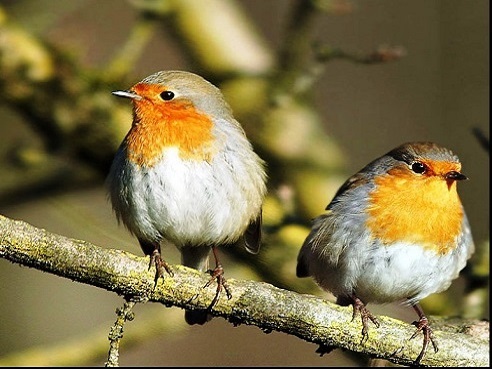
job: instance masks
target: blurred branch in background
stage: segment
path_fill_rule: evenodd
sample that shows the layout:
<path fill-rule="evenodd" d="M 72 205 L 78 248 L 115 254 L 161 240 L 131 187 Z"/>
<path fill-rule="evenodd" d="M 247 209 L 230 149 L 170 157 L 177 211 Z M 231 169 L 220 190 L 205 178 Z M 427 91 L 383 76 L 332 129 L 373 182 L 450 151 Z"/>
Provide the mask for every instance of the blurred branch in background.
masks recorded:
<path fill-rule="evenodd" d="M 113 249 L 104 249 L 84 241 L 71 239 L 41 230 L 23 222 L 0 217 L 0 256 L 14 262 L 115 292 L 133 302 L 118 311 L 118 323 L 110 335 L 111 342 L 118 347 L 124 322 L 132 315 L 131 310 L 134 302 L 159 302 L 167 306 L 206 309 L 215 296 L 215 288 L 203 288 L 210 278 L 206 274 L 183 266 L 173 266 L 174 276 L 161 279 L 154 288 L 154 274 L 148 267 L 148 259 Z M 409 339 L 415 329 L 410 324 L 380 316 L 381 327 L 372 329 L 367 340 L 361 340 L 361 325 L 351 320 L 351 309 L 327 302 L 323 299 L 277 288 L 267 283 L 229 279 L 228 283 L 233 295 L 229 300 L 223 296 L 211 310 L 214 315 L 224 317 L 234 325 L 245 324 L 257 326 L 266 332 L 274 330 L 283 332 L 320 345 L 320 352 L 327 353 L 336 347 L 387 359 L 398 364 L 411 365 L 421 349 L 419 341 Z M 475 320 L 437 319 L 432 328 L 441 350 L 436 354 L 428 353 L 422 364 L 436 366 L 489 366 L 489 323 Z M 116 365 L 118 351 L 111 348 L 110 365 Z"/>
<path fill-rule="evenodd" d="M 464 318 L 471 317 L 473 318 L 486 316 L 488 307 L 487 302 L 489 299 L 489 286 L 490 264 L 490 240 L 477 242 L 475 253 L 462 273 L 465 277 L 465 288 L 461 314 Z M 477 127 L 473 127 L 472 131 L 476 138 L 479 145 L 490 155 L 490 141 L 483 131 Z"/>
<path fill-rule="evenodd" d="M 173 35 L 192 69 L 221 87 L 237 118 L 242 124 L 258 152 L 268 163 L 270 193 L 264 204 L 265 243 L 259 256 L 252 257 L 233 247 L 227 250 L 238 261 L 254 269 L 263 280 L 283 288 L 305 292 L 318 292 L 313 282 L 295 278 L 294 274 L 297 252 L 308 231 L 308 220 L 319 214 L 345 178 L 343 156 L 337 144 L 323 126 L 319 110 L 313 103 L 313 88 L 331 60 L 342 59 L 366 65 L 398 60 L 406 54 L 402 47 L 382 47 L 367 55 L 352 53 L 315 42 L 312 35 L 316 20 L 328 12 L 337 14 L 354 10 L 349 1 L 329 0 L 292 1 L 281 45 L 276 49 L 270 47 L 236 1 L 210 0 L 131 0 L 139 16 L 131 27 L 127 40 L 105 68 L 97 69 L 85 68 L 75 56 L 24 29 L 0 7 L 0 101 L 23 117 L 41 139 L 41 146 L 12 147 L 4 158 L 0 188 L 0 204 L 12 203 L 44 191 L 69 191 L 81 186 L 102 183 L 117 147 L 128 130 L 131 119 L 130 106 L 113 98 L 109 92 L 133 85 L 132 68 L 154 35 L 163 32 Z M 485 311 L 487 293 L 473 298 L 475 308 L 466 317 L 482 318 L 474 314 Z M 433 305 L 441 307 L 447 304 L 433 301 Z"/>
<path fill-rule="evenodd" d="M 127 130 L 126 117 L 128 113 L 127 107 L 116 105 L 108 92 L 112 85 L 105 77 L 105 73 L 98 73 L 80 68 L 75 59 L 53 46 L 29 33 L 7 17 L 4 11 L 0 6 L 0 98 L 3 103 L 23 117 L 41 139 L 42 148 L 21 148 L 5 159 L 16 158 L 8 162 L 1 163 L 8 167 L 2 170 L 3 180 L 0 186 L 0 202 L 10 202 L 23 198 L 30 193 L 37 193 L 41 190 L 69 190 L 91 182 L 105 174 L 123 134 Z"/>
<path fill-rule="evenodd" d="M 120 81 L 121 79 L 125 79 L 128 75 L 132 73 L 134 67 L 144 51 L 151 38 L 155 34 L 156 29 L 160 22 L 151 15 L 147 15 L 143 14 L 137 21 L 135 25 L 130 30 L 131 32 L 125 43 L 113 58 L 107 69 L 106 79 L 110 82 Z"/>
<path fill-rule="evenodd" d="M 480 128 L 476 127 L 474 127 L 472 131 L 473 133 L 477 139 L 477 140 L 483 149 L 489 154 L 490 150 L 490 142 L 489 138 L 487 138 L 485 134 Z"/>

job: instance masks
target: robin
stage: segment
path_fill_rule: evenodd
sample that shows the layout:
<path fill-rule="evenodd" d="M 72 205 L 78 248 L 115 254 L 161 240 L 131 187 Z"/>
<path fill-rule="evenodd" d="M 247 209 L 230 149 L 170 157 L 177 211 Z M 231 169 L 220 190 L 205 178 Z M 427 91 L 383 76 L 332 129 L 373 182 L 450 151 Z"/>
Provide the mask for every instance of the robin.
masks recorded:
<path fill-rule="evenodd" d="M 265 163 L 254 151 L 241 126 L 234 118 L 231 110 L 219 89 L 198 75 L 183 71 L 161 71 L 146 77 L 128 90 L 112 92 L 117 96 L 131 99 L 133 103 L 133 123 L 116 154 L 107 179 L 110 199 L 116 216 L 138 240 L 144 253 L 150 256 L 150 268 L 153 264 L 156 268 L 155 283 L 166 272 L 172 276 L 172 267 L 161 257 L 161 242 L 167 241 L 175 245 L 181 252 L 181 264 L 203 271 L 208 271 L 212 277 L 207 286 L 213 281 L 217 281 L 216 295 L 209 308 L 213 307 L 218 300 L 222 289 L 231 297 L 217 253 L 217 247 L 241 243 L 251 254 L 259 251 L 261 238 L 262 204 L 266 191 Z M 184 317 L 189 324 L 202 324 L 211 318 L 207 311 L 187 311 Z M 215 260 L 215 269 L 208 270 L 208 260 L 211 249 Z"/>
<path fill-rule="evenodd" d="M 431 142 L 417 142 L 403 144 L 370 163 L 344 183 L 326 208 L 327 213 L 314 219 L 312 228 L 299 253 L 296 273 L 298 277 L 312 276 L 320 287 L 332 293 L 340 305 L 353 305 L 353 320 L 358 313 L 362 320 L 362 340 L 367 339 L 369 321 L 379 326 L 378 320 L 367 310 L 366 303 L 388 303 L 402 301 L 413 307 L 420 319 L 412 324 L 418 327 L 412 338 L 423 332 L 423 347 L 415 362 L 419 365 L 431 341 L 436 353 L 438 348 L 434 340 L 428 320 L 419 304 L 420 300 L 431 294 L 446 290 L 464 267 L 474 250 L 474 245 L 468 220 L 457 192 L 457 182 L 468 178 L 461 172 L 461 164 L 457 156 L 450 150 Z"/>

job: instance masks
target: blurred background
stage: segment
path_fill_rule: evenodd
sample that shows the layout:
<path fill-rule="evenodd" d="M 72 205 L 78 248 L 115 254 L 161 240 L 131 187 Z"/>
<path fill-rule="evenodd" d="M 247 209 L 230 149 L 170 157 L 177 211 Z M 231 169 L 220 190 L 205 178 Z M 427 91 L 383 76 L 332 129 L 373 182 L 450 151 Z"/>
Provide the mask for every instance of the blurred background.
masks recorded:
<path fill-rule="evenodd" d="M 458 187 L 479 249 L 477 264 L 488 258 L 489 220 L 489 155 L 476 137 L 489 138 L 489 2 L 485 0 L 383 0 L 375 1 L 199 0 L 163 1 L 78 0 L 66 1 L 2 0 L 0 8 L 0 214 L 64 236 L 85 240 L 102 247 L 123 249 L 141 256 L 139 245 L 124 228 L 118 226 L 105 193 L 104 178 L 115 150 L 132 123 L 130 105 L 111 96 L 111 90 L 126 89 L 146 76 L 160 70 L 179 69 L 197 72 L 221 87 L 258 152 L 269 163 L 269 195 L 264 208 L 266 241 L 257 259 L 246 258 L 234 250 L 223 250 L 226 277 L 263 280 L 284 288 L 331 298 L 309 281 L 295 279 L 295 260 L 311 218 L 322 213 L 342 181 L 373 159 L 404 142 L 430 140 L 451 148 L 460 158 L 469 180 Z M 123 298 L 102 290 L 0 260 L 0 362 L 4 365 L 104 365 L 108 348 L 107 335 Z M 338 350 L 320 358 L 315 352 L 317 346 L 279 332 L 267 334 L 255 327 L 234 326 L 222 319 L 215 319 L 203 327 L 186 327 L 181 310 L 150 304 L 135 307 L 136 319 L 126 325 L 119 365 L 212 366 L 232 365 L 307 366 L 342 366 L 365 365 L 367 359 Z M 430 297 L 422 304 L 428 314 L 467 315 L 477 318 L 489 318 L 488 302 L 471 312 L 461 307 L 466 282 L 459 279 L 444 296 Z M 371 311 L 413 322 L 414 310 L 395 306 L 370 306 Z M 167 260 L 176 264 L 180 259 L 171 246 L 162 250 Z"/>

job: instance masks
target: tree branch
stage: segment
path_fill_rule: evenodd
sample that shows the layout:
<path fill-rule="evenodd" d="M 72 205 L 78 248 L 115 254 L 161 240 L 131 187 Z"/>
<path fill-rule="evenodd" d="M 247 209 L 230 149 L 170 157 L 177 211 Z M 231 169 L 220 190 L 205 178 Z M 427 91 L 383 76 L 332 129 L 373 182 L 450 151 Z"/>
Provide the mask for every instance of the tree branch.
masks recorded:
<path fill-rule="evenodd" d="M 206 309 L 215 295 L 215 288 L 201 289 L 209 278 L 206 274 L 178 265 L 173 266 L 174 277 L 167 276 L 154 287 L 154 272 L 148 269 L 148 260 L 120 250 L 102 248 L 84 241 L 67 238 L 32 226 L 22 221 L 16 221 L 0 216 L 0 256 L 10 261 L 114 292 L 132 301 L 143 302 L 148 301 L 159 302 L 165 305 L 191 309 L 197 308 Z M 421 349 L 420 339 L 408 340 L 414 330 L 411 325 L 388 317 L 380 317 L 381 327 L 370 331 L 369 339 L 362 343 L 360 321 L 351 321 L 351 309 L 339 306 L 317 297 L 280 289 L 269 284 L 259 282 L 235 280 L 231 278 L 228 282 L 234 294 L 229 301 L 223 296 L 211 311 L 214 315 L 224 317 L 235 325 L 242 324 L 254 325 L 267 332 L 274 330 L 284 332 L 329 348 L 336 347 L 366 354 L 406 365 L 411 364 Z M 429 352 L 423 360 L 422 365 L 443 366 L 489 366 L 489 323 L 470 320 L 432 318 L 434 334 L 440 345 L 440 351 L 436 354 Z M 396 355 L 391 355 L 403 346 L 403 350 Z"/>

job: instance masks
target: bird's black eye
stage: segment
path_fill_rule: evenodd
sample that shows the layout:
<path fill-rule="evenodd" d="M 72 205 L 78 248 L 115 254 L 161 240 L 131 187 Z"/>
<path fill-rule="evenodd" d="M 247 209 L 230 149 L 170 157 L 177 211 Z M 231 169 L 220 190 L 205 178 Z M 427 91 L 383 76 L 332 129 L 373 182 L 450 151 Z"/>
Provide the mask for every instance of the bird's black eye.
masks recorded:
<path fill-rule="evenodd" d="M 417 161 L 413 163 L 412 162 L 411 167 L 412 171 L 418 174 L 422 174 L 427 171 L 427 166 L 424 164 L 420 162 Z"/>
<path fill-rule="evenodd" d="M 161 99 L 167 101 L 172 100 L 175 96 L 175 94 L 171 91 L 167 91 L 167 90 L 160 93 L 160 97 L 163 98 Z"/>

